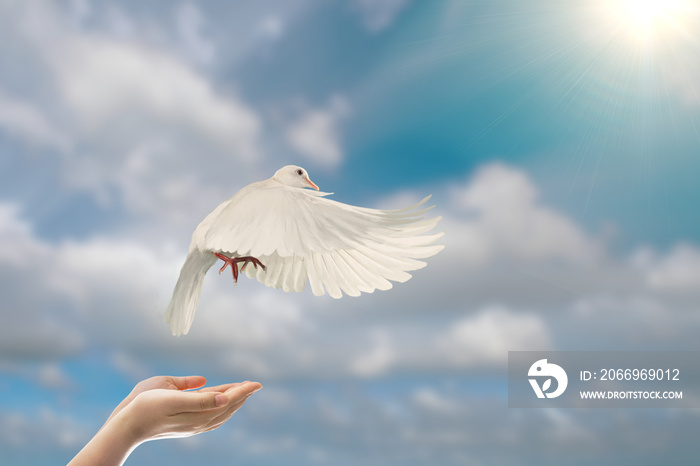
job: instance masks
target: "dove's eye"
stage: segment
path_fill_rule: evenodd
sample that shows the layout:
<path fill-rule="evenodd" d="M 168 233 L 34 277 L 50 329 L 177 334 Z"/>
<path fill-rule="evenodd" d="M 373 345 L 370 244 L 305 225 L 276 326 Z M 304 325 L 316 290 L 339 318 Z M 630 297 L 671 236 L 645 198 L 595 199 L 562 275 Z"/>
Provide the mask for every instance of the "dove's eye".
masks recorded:
<path fill-rule="evenodd" d="M 302 176 L 303 172 L 301 169 L 298 169 L 296 173 L 300 176 Z"/>

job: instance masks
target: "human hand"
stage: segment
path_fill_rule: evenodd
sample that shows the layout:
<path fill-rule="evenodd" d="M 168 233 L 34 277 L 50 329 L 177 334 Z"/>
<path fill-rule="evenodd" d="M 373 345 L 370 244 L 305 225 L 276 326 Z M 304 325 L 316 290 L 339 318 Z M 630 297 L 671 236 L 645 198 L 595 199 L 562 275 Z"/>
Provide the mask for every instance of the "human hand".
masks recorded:
<path fill-rule="evenodd" d="M 191 391 L 206 384 L 206 378 L 197 376 L 181 377 L 158 376 L 150 378 L 139 383 L 114 411 L 102 428 L 71 462 L 70 466 L 99 464 L 106 465 L 120 465 L 139 444 L 149 440 L 164 438 L 185 437 L 215 429 L 222 425 L 240 408 L 250 395 L 262 387 L 258 382 L 232 383 Z"/>
<path fill-rule="evenodd" d="M 155 376 L 138 383 L 130 393 L 115 409 L 105 423 L 105 425 L 130 403 L 141 393 L 155 389 L 182 390 L 189 390 L 199 388 L 205 385 L 206 378 L 198 376 L 174 377 L 170 376 Z M 229 384 L 216 387 L 209 387 L 201 389 L 200 392 L 211 391 L 215 391 L 223 393 L 226 389 L 239 384 Z"/>
<path fill-rule="evenodd" d="M 126 432 L 130 433 L 135 443 L 161 438 L 185 437 L 215 429 L 224 423 L 240 408 L 251 394 L 263 387 L 258 383 L 249 381 L 204 388 L 194 391 L 183 391 L 203 386 L 207 381 L 202 377 L 155 377 L 139 383 L 127 398 L 128 403 L 107 422 L 115 422 L 123 427 Z"/>

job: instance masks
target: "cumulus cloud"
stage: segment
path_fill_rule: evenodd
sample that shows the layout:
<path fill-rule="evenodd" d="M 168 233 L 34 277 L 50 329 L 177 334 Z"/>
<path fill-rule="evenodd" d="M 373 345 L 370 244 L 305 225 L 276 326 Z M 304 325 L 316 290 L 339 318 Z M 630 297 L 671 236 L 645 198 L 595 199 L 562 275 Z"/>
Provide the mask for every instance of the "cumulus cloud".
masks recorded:
<path fill-rule="evenodd" d="M 692 244 L 683 243 L 676 245 L 667 255 L 662 255 L 647 248 L 638 251 L 633 259 L 633 263 L 638 267 L 644 270 L 648 284 L 654 289 L 662 291 L 689 291 L 697 293 L 700 288 L 700 250 Z"/>
<path fill-rule="evenodd" d="M 390 333 L 378 329 L 372 332 L 372 343 L 366 350 L 358 355 L 351 363 L 350 369 L 354 373 L 361 376 L 372 376 L 385 373 L 395 361 L 397 357 L 396 352 L 390 340 Z"/>
<path fill-rule="evenodd" d="M 20 139 L 28 141 L 32 143 L 66 152 L 70 149 L 71 144 L 69 140 L 59 129 L 54 126 L 34 104 L 12 97 L 0 89 L 0 127 L 4 128 L 8 133 L 13 134 Z"/>
<path fill-rule="evenodd" d="M 505 364 L 509 350 L 546 350 L 552 348 L 552 341 L 547 326 L 542 318 L 532 313 L 512 311 L 499 306 L 488 306 L 482 309 L 463 309 L 461 315 L 441 326 L 433 325 L 418 331 L 415 326 L 398 325 L 371 329 L 359 340 L 353 356 L 349 361 L 349 372 L 362 377 L 384 376 L 396 372 L 446 372 L 491 367 Z"/>
<path fill-rule="evenodd" d="M 124 204 L 127 210 L 139 213 L 165 213 L 164 219 L 171 221 L 183 220 L 182 212 L 199 211 L 198 199 L 213 202 L 206 195 L 214 190 L 213 200 L 225 199 L 234 189 L 227 172 L 251 173 L 263 157 L 259 139 L 262 123 L 256 111 L 246 104 L 232 88 L 220 89 L 208 75 L 192 66 L 175 51 L 161 47 L 142 38 L 121 35 L 109 29 L 98 30 L 84 25 L 98 20 L 89 8 L 61 9 L 48 2 L 19 3 L 8 2 L 0 7 L 3 18 L 16 18 L 12 21 L 3 20 L 4 47 L 8 55 L 22 55 L 24 67 L 5 67 L 0 74 L 0 126 L 25 144 L 49 147 L 43 157 L 57 157 L 58 170 L 50 175 L 57 183 L 72 190 L 87 191 L 104 204 Z M 207 46 L 196 33 L 203 20 L 193 5 L 185 4 L 174 15 L 190 52 L 205 57 Z M 31 72 L 36 85 L 25 89 L 15 83 L 26 80 L 22 72 Z"/>
<path fill-rule="evenodd" d="M 456 226 L 455 244 L 478 263 L 491 260 L 496 256 L 508 255 L 525 260 L 533 259 L 537 260 L 560 259 L 579 264 L 591 263 L 602 256 L 602 245 L 599 240 L 593 239 L 571 220 L 561 213 L 539 203 L 537 189 L 525 173 L 500 163 L 494 163 L 480 168 L 468 183 L 451 187 L 451 202 L 460 215 L 474 219 Z"/>
<path fill-rule="evenodd" d="M 126 113 L 133 112 L 137 115 L 146 115 L 160 123 L 186 126 L 233 149 L 241 159 L 249 159 L 258 155 L 255 141 L 259 128 L 258 118 L 251 110 L 233 98 L 217 95 L 207 80 L 174 58 L 163 53 L 97 36 L 75 35 L 56 44 L 48 51 L 49 62 L 57 76 L 62 95 L 80 120 L 84 131 L 92 132 L 106 125 L 116 124 L 115 118 Z"/>
<path fill-rule="evenodd" d="M 540 317 L 530 313 L 515 313 L 494 305 L 480 311 L 475 315 L 466 317 L 454 322 L 446 332 L 438 337 L 436 344 L 444 354 L 446 360 L 460 367 L 468 367 L 473 364 L 498 364 L 506 361 L 508 351 L 527 350 L 547 350 L 552 348 L 552 342 L 546 325 Z"/>
<path fill-rule="evenodd" d="M 51 249 L 36 238 L 30 225 L 19 217 L 19 208 L 12 204 L 0 203 L 0 274 L 3 300 L 0 309 L 3 319 L 3 324 L 0 328 L 0 359 L 13 361 L 36 360 L 51 360 L 75 354 L 82 349 L 85 342 L 83 336 L 67 322 L 72 318 L 72 312 L 66 308 L 56 295 L 46 288 L 44 281 L 36 278 L 45 270 L 44 264 L 46 258 L 50 257 Z"/>
<path fill-rule="evenodd" d="M 349 108 L 345 99 L 339 96 L 334 96 L 326 108 L 316 109 L 306 109 L 302 111 L 298 118 L 288 126 L 286 134 L 289 144 L 302 155 L 319 165 L 329 167 L 336 167 L 342 162 L 343 156 L 338 125 L 340 120 L 348 114 Z"/>

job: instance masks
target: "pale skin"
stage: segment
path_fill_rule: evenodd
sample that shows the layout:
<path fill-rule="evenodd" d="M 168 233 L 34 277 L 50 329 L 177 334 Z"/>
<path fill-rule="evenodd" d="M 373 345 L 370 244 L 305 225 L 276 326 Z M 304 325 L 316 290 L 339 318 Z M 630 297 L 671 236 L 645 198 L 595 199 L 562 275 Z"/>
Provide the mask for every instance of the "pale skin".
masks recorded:
<path fill-rule="evenodd" d="M 84 448 L 74 457 L 68 466 L 121 466 L 132 451 L 143 442 L 156 439 L 185 437 L 213 430 L 224 424 L 243 404 L 247 398 L 262 387 L 260 383 L 247 381 L 203 388 L 207 380 L 200 376 L 175 377 L 165 376 L 157 376 L 139 382 L 129 395 L 117 406 L 103 426 Z"/>

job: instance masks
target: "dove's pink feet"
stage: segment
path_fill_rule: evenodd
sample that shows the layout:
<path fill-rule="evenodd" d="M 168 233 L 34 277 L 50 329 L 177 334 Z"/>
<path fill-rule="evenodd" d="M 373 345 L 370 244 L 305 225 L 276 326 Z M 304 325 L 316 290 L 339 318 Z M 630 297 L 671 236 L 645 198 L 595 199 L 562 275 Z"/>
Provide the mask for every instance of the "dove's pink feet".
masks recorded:
<path fill-rule="evenodd" d="M 266 270 L 266 266 L 261 263 L 257 258 L 251 256 L 235 257 L 229 257 L 221 253 L 212 252 L 216 257 L 224 261 L 224 265 L 220 268 L 219 273 L 220 274 L 226 269 L 228 265 L 231 265 L 233 276 L 234 283 L 237 283 L 239 272 L 238 265 L 239 261 L 244 263 L 239 270 L 243 271 L 248 264 L 252 263 L 257 270 L 258 264 L 264 270 Z"/>

